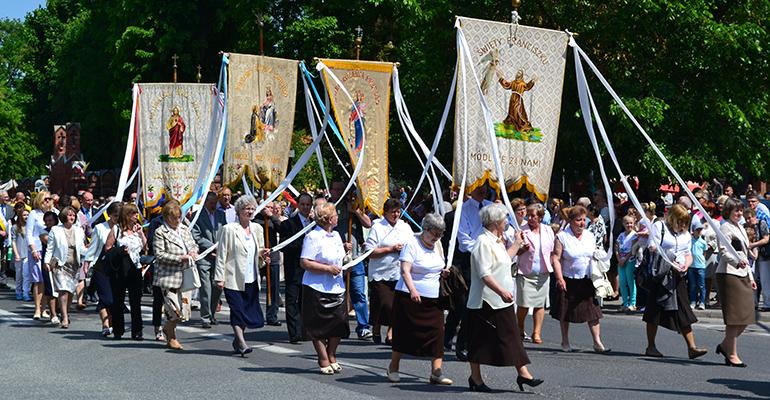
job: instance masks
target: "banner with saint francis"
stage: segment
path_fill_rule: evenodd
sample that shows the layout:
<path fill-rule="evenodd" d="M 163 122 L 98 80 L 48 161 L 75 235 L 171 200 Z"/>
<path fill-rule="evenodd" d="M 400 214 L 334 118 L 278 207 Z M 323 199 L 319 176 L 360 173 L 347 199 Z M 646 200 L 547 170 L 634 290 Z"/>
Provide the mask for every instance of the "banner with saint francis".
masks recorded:
<path fill-rule="evenodd" d="M 151 83 L 139 85 L 139 99 L 137 128 L 138 136 L 139 162 L 145 207 L 149 209 L 162 206 L 165 199 L 174 199 L 182 203 L 186 202 L 191 196 L 200 171 L 200 164 L 203 160 L 212 117 L 212 105 L 216 97 L 216 88 L 213 84 L 191 83 Z"/>
<path fill-rule="evenodd" d="M 467 117 L 468 137 L 468 164 L 467 189 L 472 190 L 488 181 L 497 190 L 497 178 L 478 90 L 478 82 L 490 110 L 507 191 L 525 188 L 544 201 L 548 194 L 557 140 L 567 47 L 569 38 L 565 32 L 530 27 L 519 25 L 459 17 L 459 23 L 471 54 L 471 60 L 465 59 L 466 76 L 459 75 L 456 102 L 454 161 L 455 183 L 459 183 L 462 177 L 464 154 L 462 131 Z M 472 67 L 476 70 L 476 79 L 471 75 Z M 464 93 L 462 88 L 464 84 L 468 85 Z"/>
<path fill-rule="evenodd" d="M 364 206 L 381 216 L 385 200 L 389 197 L 388 186 L 388 136 L 391 74 L 393 69 L 393 63 L 345 60 L 322 60 L 340 81 L 355 103 L 355 107 L 341 89 L 340 85 L 324 73 L 324 79 L 328 89 L 335 119 L 347 147 L 353 167 L 355 166 L 361 152 L 365 148 L 362 168 L 358 178 L 358 183 L 363 199 Z"/>
<path fill-rule="evenodd" d="M 227 98 L 227 131 L 223 169 L 223 183 L 230 186 L 240 183 L 244 174 L 256 189 L 274 190 L 286 174 L 292 137 L 295 107 L 298 61 L 260 56 L 230 53 Z"/>

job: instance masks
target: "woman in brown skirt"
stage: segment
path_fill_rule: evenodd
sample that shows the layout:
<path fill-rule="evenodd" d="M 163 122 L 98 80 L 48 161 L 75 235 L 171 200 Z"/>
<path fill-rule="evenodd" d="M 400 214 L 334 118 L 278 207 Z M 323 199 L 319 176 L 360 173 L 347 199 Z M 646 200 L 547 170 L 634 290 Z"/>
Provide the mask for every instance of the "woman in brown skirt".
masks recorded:
<path fill-rule="evenodd" d="M 479 213 L 484 230 L 477 240 L 471 255 L 471 278 L 469 295 L 467 304 L 469 325 L 468 356 L 471 372 L 468 382 L 470 391 L 491 392 L 490 388 L 484 384 L 481 374 L 480 364 L 496 366 L 514 366 L 517 370 L 517 384 L 523 392 L 523 385 L 539 386 L 543 381 L 532 377 L 526 366 L 530 361 L 520 339 L 516 313 L 514 309 L 512 290 L 514 286 L 510 271 L 511 259 L 523 245 L 523 233 L 518 231 L 512 243 L 505 243 L 504 234 L 507 224 L 507 213 L 505 207 L 499 204 L 490 204 L 481 209 Z"/>
<path fill-rule="evenodd" d="M 394 198 L 390 198 L 385 201 L 383 208 L 383 218 L 374 221 L 364 246 L 367 251 L 373 250 L 369 258 L 368 272 L 370 293 L 370 318 L 373 334 L 373 343 L 381 344 L 381 325 L 391 327 L 392 306 L 400 268 L 399 255 L 405 243 L 415 235 L 406 222 L 400 219 L 401 213 L 401 204 L 399 200 Z M 393 330 L 389 328 L 386 335 L 385 344 L 391 344 Z"/>
<path fill-rule="evenodd" d="M 739 200 L 730 198 L 726 202 L 722 209 L 723 217 L 727 222 L 721 225 L 721 230 L 738 254 L 738 259 L 726 248 L 725 243 L 720 243 L 720 259 L 716 272 L 716 281 L 722 305 L 723 319 L 726 327 L 724 340 L 716 347 L 716 353 L 724 356 L 725 365 L 735 367 L 746 367 L 737 354 L 737 339 L 749 324 L 754 324 L 756 320 L 753 296 L 756 289 L 756 283 L 748 261 L 746 253 L 749 244 L 748 237 L 744 229 L 740 224 L 743 214 L 744 204 Z"/>
<path fill-rule="evenodd" d="M 556 299 L 550 311 L 551 316 L 560 321 L 562 340 L 561 346 L 564 352 L 573 352 L 569 342 L 569 324 L 587 322 L 593 341 L 593 350 L 598 353 L 606 353 L 611 350 L 604 347 L 600 334 L 600 325 L 599 321 L 603 316 L 600 308 L 595 298 L 595 291 L 591 278 L 591 263 L 596 246 L 593 234 L 585 229 L 587 210 L 581 206 L 573 206 L 567 212 L 567 219 L 568 225 L 556 235 L 552 257 L 552 265 L 557 282 L 557 292 Z"/>
<path fill-rule="evenodd" d="M 342 273 L 343 260 L 347 251 L 353 247 L 350 243 L 343 243 L 339 234 L 334 229 L 339 221 L 334 203 L 323 203 L 315 207 L 315 220 L 318 226 L 306 235 L 303 242 L 300 265 L 305 271 L 303 276 L 302 309 L 301 313 L 303 326 L 316 351 L 321 374 L 328 375 L 341 372 L 342 368 L 337 361 L 336 351 L 341 339 L 349 336 L 350 331 L 347 319 L 347 305 L 345 301 L 345 284 Z"/>
<path fill-rule="evenodd" d="M 697 348 L 691 325 L 697 321 L 689 302 L 687 286 L 684 279 L 684 275 L 692 262 L 691 247 L 692 238 L 688 231 L 691 219 L 690 213 L 683 205 L 675 204 L 669 211 L 664 221 L 656 222 L 652 225 L 649 246 L 651 250 L 664 253 L 673 264 L 669 273 L 669 284 L 665 285 L 657 280 L 653 287 L 649 291 L 643 319 L 646 324 L 646 331 L 648 344 L 644 354 L 649 357 L 664 357 L 656 348 L 655 342 L 658 326 L 680 333 L 687 343 L 689 359 L 694 359 L 707 353 L 707 349 Z"/>
<path fill-rule="evenodd" d="M 393 336 L 391 361 L 388 370 L 387 377 L 390 382 L 400 382 L 399 369 L 401 357 L 405 354 L 421 357 L 432 357 L 430 384 L 452 385 L 453 381 L 443 376 L 442 371 L 444 324 L 444 313 L 438 302 L 439 292 L 439 280 L 441 275 L 449 272 L 444 267 L 444 260 L 440 240 L 444 232 L 445 226 L 442 216 L 435 214 L 427 214 L 422 221 L 422 233 L 411 238 L 405 245 L 400 255 L 401 269 L 401 277 L 396 286 L 393 307 Z"/>

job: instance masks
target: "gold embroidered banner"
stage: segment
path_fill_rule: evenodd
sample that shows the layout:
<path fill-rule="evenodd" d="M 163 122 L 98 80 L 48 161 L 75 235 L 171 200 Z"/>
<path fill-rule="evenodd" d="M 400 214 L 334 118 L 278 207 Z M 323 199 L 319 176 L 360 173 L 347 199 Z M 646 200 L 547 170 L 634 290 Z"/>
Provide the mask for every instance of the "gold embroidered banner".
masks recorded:
<path fill-rule="evenodd" d="M 463 167 L 463 143 L 462 132 L 467 104 L 468 134 L 468 166 L 467 191 L 488 182 L 497 189 L 498 181 L 475 79 L 471 75 L 471 63 L 474 68 L 491 113 L 507 191 L 517 190 L 524 186 L 543 201 L 548 194 L 557 140 L 568 38 L 565 32 L 535 28 L 519 25 L 460 17 L 461 28 L 467 40 L 472 59 L 465 63 L 467 86 L 465 97 L 462 89 L 465 77 L 459 75 L 456 102 L 454 161 L 455 184 L 461 182 Z"/>
<path fill-rule="evenodd" d="M 227 133 L 223 167 L 223 183 L 231 186 L 239 183 L 244 172 L 256 189 L 274 190 L 286 174 L 293 130 L 296 94 L 298 61 L 267 57 L 230 53 L 227 98 Z"/>
<path fill-rule="evenodd" d="M 216 88 L 211 84 L 187 83 L 154 83 L 150 84 L 139 84 L 138 130 L 138 147 L 143 196 L 145 207 L 149 209 L 161 206 L 166 199 L 173 198 L 184 204 L 190 197 L 198 177 L 206 148 L 211 121 L 212 104 L 216 96 Z"/>
<path fill-rule="evenodd" d="M 388 137 L 390 94 L 390 86 L 393 63 L 346 60 L 322 60 L 342 83 L 356 104 L 355 108 L 336 82 L 324 73 L 324 78 L 329 94 L 335 119 L 345 142 L 354 167 L 362 149 L 365 149 L 362 169 L 357 180 L 363 197 L 363 204 L 378 215 L 382 214 L 384 202 L 389 197 L 388 184 Z M 366 136 L 363 141 L 364 132 Z"/>

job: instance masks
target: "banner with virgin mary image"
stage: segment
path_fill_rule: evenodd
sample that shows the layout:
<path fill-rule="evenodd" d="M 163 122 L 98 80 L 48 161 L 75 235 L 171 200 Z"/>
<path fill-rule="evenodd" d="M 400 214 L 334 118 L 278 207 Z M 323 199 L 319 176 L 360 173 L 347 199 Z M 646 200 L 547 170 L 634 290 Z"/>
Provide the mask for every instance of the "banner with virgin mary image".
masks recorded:
<path fill-rule="evenodd" d="M 351 98 L 342 91 L 339 84 L 324 73 L 324 79 L 327 87 L 335 118 L 341 134 L 347 145 L 347 149 L 354 168 L 363 148 L 364 155 L 362 168 L 358 178 L 358 187 L 361 193 L 364 206 L 381 216 L 384 203 L 389 196 L 388 187 L 388 135 L 391 75 L 393 68 L 393 63 L 349 60 L 322 60 L 344 86 Z"/>
<path fill-rule="evenodd" d="M 467 117 L 468 147 L 468 171 L 466 189 L 471 190 L 487 182 L 495 189 L 499 188 L 489 135 L 485 123 L 478 87 L 479 85 L 491 113 L 506 189 L 510 191 L 525 188 L 543 201 L 548 194 L 557 140 L 568 38 L 566 32 L 529 27 L 521 25 L 459 17 L 460 28 L 465 35 L 472 60 L 465 59 L 465 76 L 460 72 L 456 101 L 454 164 L 455 182 L 459 184 L 464 165 L 464 148 L 463 131 Z M 475 80 L 472 74 L 472 67 L 477 75 Z"/>
<path fill-rule="evenodd" d="M 137 129 L 138 137 L 139 166 L 141 171 L 142 193 L 145 207 L 149 209 L 162 206 L 165 200 L 174 199 L 183 204 L 191 197 L 200 171 L 201 162 L 212 162 L 203 158 L 207 144 L 212 115 L 212 105 L 216 98 L 216 88 L 214 84 L 196 83 L 150 83 L 139 84 Z"/>
<path fill-rule="evenodd" d="M 274 190 L 285 176 L 288 163 L 293 130 L 298 66 L 298 61 L 268 57 L 230 53 L 227 95 L 227 127 L 225 151 L 223 165 L 223 183 L 229 187 L 241 182 L 243 174 L 255 189 Z"/>

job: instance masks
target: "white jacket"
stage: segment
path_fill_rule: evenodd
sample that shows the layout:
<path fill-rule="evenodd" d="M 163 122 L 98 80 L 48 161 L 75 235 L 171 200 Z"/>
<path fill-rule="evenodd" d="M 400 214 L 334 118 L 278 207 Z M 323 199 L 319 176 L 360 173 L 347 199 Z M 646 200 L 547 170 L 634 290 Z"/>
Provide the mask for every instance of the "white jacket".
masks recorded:
<path fill-rule="evenodd" d="M 246 243 L 243 237 L 243 229 L 237 221 L 223 226 L 219 231 L 218 236 L 216 266 L 214 277 L 214 282 L 224 282 L 224 287 L 232 290 L 245 291 L 245 269 L 253 265 L 259 265 L 261 259 L 260 254 L 264 246 L 264 236 L 262 227 L 254 222 L 250 223 L 250 231 L 255 239 L 256 245 L 255 260 L 248 260 L 247 257 Z M 257 283 L 260 279 L 257 273 Z"/>
<path fill-rule="evenodd" d="M 68 244 L 65 229 L 63 225 L 59 225 L 52 228 L 48 236 L 48 242 L 44 262 L 49 264 L 51 260 L 54 257 L 62 264 L 67 260 Z M 85 235 L 82 228 L 73 225 L 75 244 L 75 252 L 74 257 L 77 265 L 81 265 L 81 255 L 86 251 L 85 240 Z"/>

